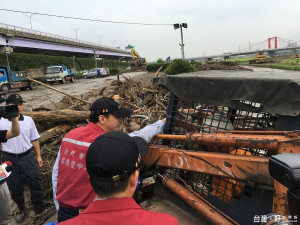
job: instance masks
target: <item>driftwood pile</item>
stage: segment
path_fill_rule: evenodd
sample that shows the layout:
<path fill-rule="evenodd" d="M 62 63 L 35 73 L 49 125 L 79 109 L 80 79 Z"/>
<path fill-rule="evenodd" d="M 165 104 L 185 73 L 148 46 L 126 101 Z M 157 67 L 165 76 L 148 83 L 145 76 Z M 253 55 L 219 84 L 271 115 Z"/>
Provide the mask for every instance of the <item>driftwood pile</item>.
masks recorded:
<path fill-rule="evenodd" d="M 41 169 L 42 177 L 42 185 L 44 192 L 47 211 L 40 216 L 28 218 L 32 221 L 27 221 L 26 224 L 43 224 L 56 213 L 53 202 L 51 175 L 52 175 L 52 170 L 59 148 L 63 136 L 70 130 L 77 127 L 86 125 L 88 121 L 90 105 L 67 96 L 59 102 L 50 105 L 37 107 L 31 111 L 24 114 L 32 117 L 36 124 L 38 130 L 40 134 L 41 154 L 44 161 L 44 165 Z M 152 123 L 166 116 L 166 111 L 169 99 L 169 92 L 161 89 L 150 82 L 146 82 L 141 80 L 137 81 L 123 76 L 124 82 L 116 80 L 110 83 L 104 88 L 97 90 L 90 90 L 90 92 L 80 98 L 92 103 L 95 100 L 103 96 L 110 97 L 114 97 L 121 105 L 133 110 L 135 114 L 146 116 L 149 118 L 148 123 Z M 28 189 L 26 192 L 26 205 L 27 211 L 31 211 L 30 196 Z M 131 131 L 140 128 L 137 120 L 133 129 L 127 126 L 122 129 L 125 131 Z"/>
<path fill-rule="evenodd" d="M 243 70 L 252 71 L 252 69 L 246 68 L 242 66 L 240 66 L 238 62 L 228 61 L 208 61 L 202 64 L 196 64 L 195 66 L 197 71 L 215 70 Z"/>
<path fill-rule="evenodd" d="M 152 123 L 166 116 L 166 112 L 170 93 L 163 89 L 159 88 L 151 83 L 141 80 L 135 81 L 124 76 L 122 77 L 126 80 L 115 88 L 115 92 L 120 96 L 120 101 L 122 105 L 133 110 L 133 114 L 144 115 L 149 117 L 149 123 Z"/>
<path fill-rule="evenodd" d="M 134 65 L 136 66 L 132 66 L 128 71 L 129 72 L 136 72 L 145 71 L 146 69 L 146 65 L 138 65 L 140 66 Z"/>

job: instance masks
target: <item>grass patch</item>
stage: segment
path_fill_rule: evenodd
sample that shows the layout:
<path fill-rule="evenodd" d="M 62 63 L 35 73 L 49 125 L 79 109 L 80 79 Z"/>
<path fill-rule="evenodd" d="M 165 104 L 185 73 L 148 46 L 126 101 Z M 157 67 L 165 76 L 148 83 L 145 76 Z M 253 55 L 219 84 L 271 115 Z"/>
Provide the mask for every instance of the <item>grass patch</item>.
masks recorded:
<path fill-rule="evenodd" d="M 268 63 L 264 64 L 250 64 L 257 67 L 262 67 L 271 68 L 278 69 L 289 70 L 300 71 L 300 65 L 297 66 L 284 64 L 279 64 L 281 63 L 276 64 L 270 63 L 271 64 Z"/>
<path fill-rule="evenodd" d="M 267 59 L 273 60 L 276 62 L 269 63 L 253 64 L 249 64 L 249 60 L 252 60 L 256 58 L 254 57 L 243 58 L 237 59 L 233 59 L 229 61 L 235 61 L 239 63 L 240 65 L 261 67 L 278 69 L 289 70 L 300 71 L 300 58 L 274 58 L 267 56 Z"/>
<path fill-rule="evenodd" d="M 234 59 L 230 59 L 227 61 L 232 61 L 237 62 L 241 64 L 243 64 L 247 63 L 248 65 L 249 61 L 250 60 L 251 60 L 255 58 L 256 57 L 248 57 L 246 58 Z"/>

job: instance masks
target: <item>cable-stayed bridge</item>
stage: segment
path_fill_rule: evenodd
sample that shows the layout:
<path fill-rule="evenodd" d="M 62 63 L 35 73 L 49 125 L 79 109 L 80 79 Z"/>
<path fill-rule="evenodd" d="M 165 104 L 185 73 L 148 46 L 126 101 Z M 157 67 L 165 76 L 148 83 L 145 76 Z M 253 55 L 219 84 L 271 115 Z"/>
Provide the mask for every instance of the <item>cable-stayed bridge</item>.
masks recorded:
<path fill-rule="evenodd" d="M 251 55 L 255 55 L 260 51 L 270 55 L 276 55 L 284 51 L 292 51 L 296 54 L 300 54 L 300 42 L 282 38 L 276 37 L 272 37 L 257 43 L 253 45 L 249 45 L 249 47 L 242 49 L 236 52 L 231 52 L 220 54 L 211 55 L 205 56 L 194 57 L 186 58 L 186 60 L 191 61 L 203 61 L 217 59 L 224 59 L 224 60 L 235 57 L 240 56 Z"/>

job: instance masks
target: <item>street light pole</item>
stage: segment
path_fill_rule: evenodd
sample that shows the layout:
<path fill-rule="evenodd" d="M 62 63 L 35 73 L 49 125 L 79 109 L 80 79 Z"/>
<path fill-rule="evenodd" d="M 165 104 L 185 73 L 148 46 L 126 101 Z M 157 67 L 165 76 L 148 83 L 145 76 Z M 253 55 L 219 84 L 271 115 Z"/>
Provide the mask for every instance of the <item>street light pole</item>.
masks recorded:
<path fill-rule="evenodd" d="M 120 65 L 120 61 L 124 58 L 126 57 L 122 57 L 120 58 L 119 59 L 119 70 L 121 68 Z"/>
<path fill-rule="evenodd" d="M 180 43 L 178 44 L 182 47 L 181 48 L 182 59 L 185 59 L 184 52 L 183 36 L 182 26 L 183 28 L 187 28 L 187 23 L 183 23 L 181 24 L 173 24 L 174 28 L 175 29 L 176 29 L 180 28 L 181 36 L 181 45 Z"/>
<path fill-rule="evenodd" d="M 119 67 L 118 71 L 117 80 L 120 81 L 119 72 L 121 71 L 120 66 L 120 60 L 122 59 L 119 59 Z"/>
<path fill-rule="evenodd" d="M 6 51 L 5 54 L 6 52 L 6 56 L 8 68 L 10 70 L 9 60 L 8 57 L 8 53 L 10 53 Z"/>
<path fill-rule="evenodd" d="M 32 14 L 28 15 L 24 14 L 22 15 L 29 17 L 30 21 L 31 29 L 32 31 L 32 22 L 31 17 L 35 15 L 36 14 Z"/>
<path fill-rule="evenodd" d="M 115 40 L 114 40 L 110 42 L 114 43 L 113 44 L 113 48 L 114 46 Z"/>
<path fill-rule="evenodd" d="M 122 59 L 126 57 L 121 57 L 119 60 L 119 69 L 117 77 L 118 81 L 120 81 L 119 74 L 119 72 L 121 72 L 120 62 L 121 60 Z"/>
<path fill-rule="evenodd" d="M 103 35 L 99 35 L 101 36 L 95 36 L 97 37 L 99 41 L 99 46 L 100 44 L 100 40 Z"/>
<path fill-rule="evenodd" d="M 95 68 L 97 68 L 97 58 L 96 49 L 94 49 L 94 54 L 95 64 Z"/>
<path fill-rule="evenodd" d="M 73 66 L 76 71 L 75 59 L 75 56 L 73 56 Z"/>
<path fill-rule="evenodd" d="M 75 32 L 76 38 L 76 42 L 77 40 L 77 31 L 81 28 L 77 28 L 75 29 L 70 29 L 73 30 Z"/>
<path fill-rule="evenodd" d="M 178 44 L 181 46 L 182 58 L 184 59 L 185 58 L 184 55 L 184 48 L 183 39 L 183 35 L 182 26 L 180 26 L 181 38 L 181 44 Z"/>

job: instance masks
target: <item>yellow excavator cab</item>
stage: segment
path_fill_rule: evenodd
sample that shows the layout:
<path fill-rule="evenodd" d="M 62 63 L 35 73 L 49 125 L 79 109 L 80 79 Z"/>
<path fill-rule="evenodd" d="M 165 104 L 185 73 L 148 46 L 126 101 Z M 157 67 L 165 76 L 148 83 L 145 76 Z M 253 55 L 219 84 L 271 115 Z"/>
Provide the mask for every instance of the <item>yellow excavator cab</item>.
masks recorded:
<path fill-rule="evenodd" d="M 147 64 L 147 62 L 145 58 L 141 58 L 139 54 L 133 49 L 131 49 L 132 61 L 132 62 L 138 66 L 142 64 Z M 136 60 L 135 58 L 136 56 Z"/>
<path fill-rule="evenodd" d="M 258 54 L 257 54 L 255 59 L 251 60 L 249 60 L 249 64 L 265 63 L 267 62 L 266 53 L 265 55 L 263 51 L 259 51 Z"/>
<path fill-rule="evenodd" d="M 266 60 L 266 56 L 261 50 L 260 52 L 259 50 L 258 55 L 256 55 L 256 59 L 259 61 L 265 61 Z"/>

